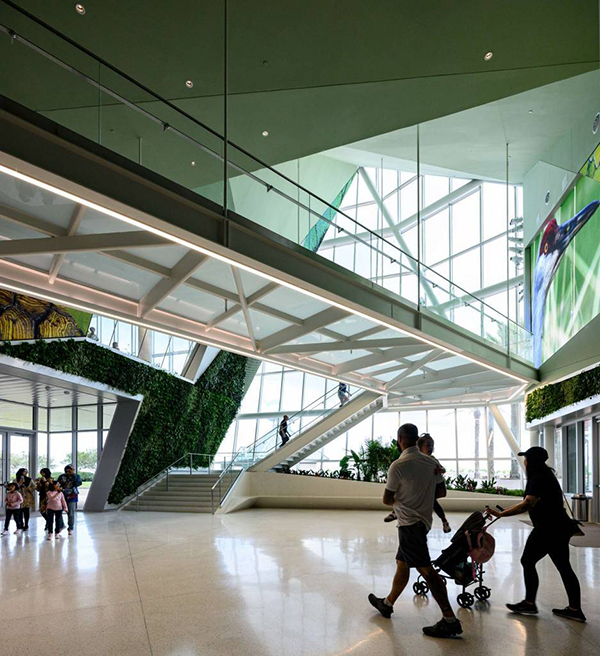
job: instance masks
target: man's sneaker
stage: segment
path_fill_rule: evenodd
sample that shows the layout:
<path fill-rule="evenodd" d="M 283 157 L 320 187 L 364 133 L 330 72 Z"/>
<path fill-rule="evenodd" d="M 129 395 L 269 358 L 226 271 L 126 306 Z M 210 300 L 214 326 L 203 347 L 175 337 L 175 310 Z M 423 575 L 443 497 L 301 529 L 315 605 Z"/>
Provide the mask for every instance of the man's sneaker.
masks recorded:
<path fill-rule="evenodd" d="M 443 524 L 443 532 L 446 533 L 450 533 L 452 529 L 447 521 L 444 521 Z"/>
<path fill-rule="evenodd" d="M 53 540 L 52 539 L 52 533 L 48 533 L 47 538 L 45 538 L 49 541 Z"/>
<path fill-rule="evenodd" d="M 73 533 L 73 530 L 71 529 L 68 530 L 68 534 L 70 537 Z"/>
<path fill-rule="evenodd" d="M 397 518 L 395 514 L 394 513 L 390 513 L 384 518 L 384 522 L 388 523 L 389 522 L 395 521 Z"/>
<path fill-rule="evenodd" d="M 557 616 L 573 620 L 579 622 L 586 622 L 586 618 L 581 609 L 577 610 L 573 610 L 567 607 L 563 609 L 552 609 L 552 613 Z"/>
<path fill-rule="evenodd" d="M 2 536 L 4 536 L 8 534 L 10 532 L 6 529 L 4 529 L 1 533 Z"/>
<path fill-rule="evenodd" d="M 56 533 L 55 535 L 55 539 L 57 540 L 61 539 L 60 533 Z"/>
<path fill-rule="evenodd" d="M 29 529 L 28 525 L 27 527 L 26 525 L 23 529 L 23 531 L 28 531 Z"/>
<path fill-rule="evenodd" d="M 22 532 L 21 528 L 14 531 L 15 535 L 20 535 Z"/>
<path fill-rule="evenodd" d="M 380 612 L 382 616 L 389 619 L 394 611 L 392 606 L 386 603 L 385 602 L 384 598 L 378 598 L 372 593 L 368 595 L 368 599 L 372 606 Z"/>
<path fill-rule="evenodd" d="M 450 638 L 462 634 L 462 627 L 461 622 L 457 619 L 451 622 L 448 621 L 443 618 L 433 626 L 423 627 L 422 631 L 426 636 L 437 638 Z"/>
<path fill-rule="evenodd" d="M 535 604 L 528 603 L 524 601 L 514 604 L 506 604 L 506 606 L 511 612 L 519 614 L 528 615 L 534 615 L 538 614 L 538 610 Z"/>

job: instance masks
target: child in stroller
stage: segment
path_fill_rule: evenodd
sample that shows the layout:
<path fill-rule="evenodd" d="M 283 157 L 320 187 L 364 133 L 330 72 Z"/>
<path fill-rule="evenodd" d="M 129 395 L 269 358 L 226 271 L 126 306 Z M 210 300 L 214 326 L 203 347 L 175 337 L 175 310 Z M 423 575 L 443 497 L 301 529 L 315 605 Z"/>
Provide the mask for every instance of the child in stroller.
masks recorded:
<path fill-rule="evenodd" d="M 445 583 L 449 580 L 453 580 L 458 585 L 462 587 L 462 591 L 457 597 L 458 604 L 464 608 L 472 607 L 476 598 L 481 601 L 487 600 L 491 595 L 491 589 L 483 584 L 484 569 L 483 564 L 492 558 L 495 547 L 495 542 L 493 538 L 487 531 L 490 525 L 494 523 L 495 519 L 489 522 L 490 515 L 477 511 L 469 516 L 452 537 L 450 544 L 433 563 Z M 429 590 L 427 583 L 419 576 L 412 588 L 416 595 L 426 595 Z M 476 585 L 474 595 L 466 590 L 470 585 Z"/>

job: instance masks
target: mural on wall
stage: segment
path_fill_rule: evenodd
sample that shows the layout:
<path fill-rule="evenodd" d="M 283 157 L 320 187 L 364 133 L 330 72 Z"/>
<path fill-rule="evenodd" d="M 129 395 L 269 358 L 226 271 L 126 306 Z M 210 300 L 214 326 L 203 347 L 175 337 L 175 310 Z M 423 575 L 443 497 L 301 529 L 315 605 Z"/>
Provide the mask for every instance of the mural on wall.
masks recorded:
<path fill-rule="evenodd" d="M 600 312 L 600 212 L 596 212 L 600 205 L 600 143 L 580 171 L 580 176 L 573 189 L 541 233 L 534 241 L 531 248 L 531 258 L 537 257 L 532 268 L 532 326 L 534 345 L 534 362 L 537 367 L 555 352 Z M 574 238 L 581 232 L 580 238 Z"/>
<path fill-rule="evenodd" d="M 17 340 L 62 337 L 74 337 L 86 335 L 88 330 L 92 315 L 81 311 L 71 309 L 31 297 L 0 289 L 0 340 Z"/>

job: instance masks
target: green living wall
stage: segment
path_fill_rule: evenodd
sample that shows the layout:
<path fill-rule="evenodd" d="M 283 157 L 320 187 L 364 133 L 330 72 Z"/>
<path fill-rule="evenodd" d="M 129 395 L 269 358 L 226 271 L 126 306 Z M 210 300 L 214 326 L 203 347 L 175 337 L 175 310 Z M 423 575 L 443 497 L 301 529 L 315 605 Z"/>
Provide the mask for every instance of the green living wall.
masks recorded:
<path fill-rule="evenodd" d="M 246 357 L 221 351 L 194 386 L 164 371 L 134 360 L 90 342 L 71 339 L 14 344 L 6 342 L 0 345 L 0 353 L 102 383 L 132 395 L 142 394 L 144 399 L 134 426 L 117 476 L 108 499 L 110 503 L 117 503 L 134 492 L 137 487 L 187 452 L 215 453 L 237 413 L 242 399 L 246 366 Z"/>
<path fill-rule="evenodd" d="M 600 394 L 600 366 L 559 382 L 542 387 L 535 390 L 526 397 L 526 421 L 529 422 L 541 419 L 565 407 Z"/>

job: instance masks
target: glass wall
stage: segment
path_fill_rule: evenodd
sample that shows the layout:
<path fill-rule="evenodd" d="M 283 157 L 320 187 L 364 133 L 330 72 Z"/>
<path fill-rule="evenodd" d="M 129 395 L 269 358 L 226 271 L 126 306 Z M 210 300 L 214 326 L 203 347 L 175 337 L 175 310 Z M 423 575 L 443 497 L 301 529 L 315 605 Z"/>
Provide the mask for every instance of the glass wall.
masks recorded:
<path fill-rule="evenodd" d="M 140 331 L 138 327 L 123 321 L 118 321 L 94 314 L 90 324 L 91 331 L 88 336 L 95 335 L 100 343 L 117 349 L 129 355 L 140 357 L 145 353 L 151 363 L 171 373 L 181 375 L 194 344 L 192 341 L 155 331 L 147 330 L 141 340 L 138 336 Z"/>
<path fill-rule="evenodd" d="M 416 424 L 420 432 L 428 432 L 435 438 L 435 455 L 446 469 L 449 476 L 464 475 L 480 480 L 495 478 L 500 486 L 518 488 L 523 486 L 522 472 L 488 408 L 468 408 L 385 410 L 374 414 L 298 464 L 296 468 L 334 470 L 339 468 L 339 460 L 352 450 L 358 451 L 367 439 L 376 439 L 387 445 L 395 438 L 398 427 L 407 422 Z M 249 445 L 275 428 L 285 413 L 290 417 L 308 404 L 313 403 L 314 410 L 309 411 L 303 421 L 308 422 L 323 411 L 322 406 L 315 402 L 327 392 L 338 386 L 336 382 L 264 362 L 255 377 L 242 403 L 237 419 L 232 424 L 217 454 L 218 459 Z M 529 445 L 521 441 L 528 438 L 525 430 L 523 404 L 517 403 L 499 406 L 513 434 L 523 449 Z"/>

